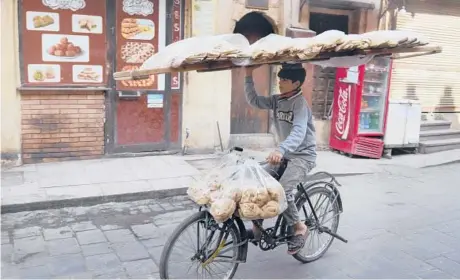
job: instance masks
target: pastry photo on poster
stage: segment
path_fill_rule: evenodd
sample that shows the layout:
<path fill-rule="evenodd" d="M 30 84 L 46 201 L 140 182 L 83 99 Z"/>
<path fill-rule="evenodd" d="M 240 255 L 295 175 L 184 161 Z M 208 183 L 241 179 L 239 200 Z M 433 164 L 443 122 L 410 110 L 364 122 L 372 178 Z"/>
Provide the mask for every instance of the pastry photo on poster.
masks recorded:
<path fill-rule="evenodd" d="M 141 64 L 143 63 L 155 53 L 155 49 L 153 45 L 149 43 L 129 42 L 127 42 L 121 46 L 121 59 L 126 63 Z"/>
<path fill-rule="evenodd" d="M 103 21 L 102 17 L 98 16 L 83 15 L 75 14 L 73 15 L 72 16 L 72 32 L 77 33 L 85 33 L 102 34 L 103 32 Z"/>
<path fill-rule="evenodd" d="M 124 18 L 121 23 L 121 34 L 125 39 L 136 40 L 152 40 L 155 36 L 155 26 L 154 22 L 148 19 L 147 19 Z"/>
<path fill-rule="evenodd" d="M 61 72 L 60 65 L 52 64 L 30 64 L 27 66 L 28 74 L 28 81 L 32 83 L 59 83 L 61 79 L 60 72 Z"/>
<path fill-rule="evenodd" d="M 57 32 L 60 30 L 59 13 L 44 12 L 30 11 L 26 11 L 26 26 L 27 30 L 36 31 L 53 31 Z"/>
<path fill-rule="evenodd" d="M 43 61 L 64 62 L 89 62 L 89 40 L 88 36 L 73 35 L 59 34 L 42 34 L 42 57 Z"/>
<path fill-rule="evenodd" d="M 72 68 L 72 72 L 73 82 L 78 83 L 102 83 L 103 79 L 103 67 L 100 65 L 73 65 Z"/>

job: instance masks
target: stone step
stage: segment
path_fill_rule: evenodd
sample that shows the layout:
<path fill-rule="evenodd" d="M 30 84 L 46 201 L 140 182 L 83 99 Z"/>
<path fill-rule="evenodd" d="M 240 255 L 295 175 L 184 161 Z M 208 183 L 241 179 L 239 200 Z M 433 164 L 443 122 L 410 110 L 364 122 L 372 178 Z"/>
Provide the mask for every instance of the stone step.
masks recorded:
<path fill-rule="evenodd" d="M 456 138 L 454 139 L 432 140 L 420 142 L 419 147 L 419 153 L 424 154 L 436 153 L 437 152 L 451 150 L 456 149 L 460 149 L 460 138 Z"/>
<path fill-rule="evenodd" d="M 420 129 L 422 131 L 435 130 L 439 130 L 450 129 L 451 123 L 450 121 L 442 120 L 436 120 L 432 121 L 422 121 Z"/>
<path fill-rule="evenodd" d="M 448 129 L 443 129 L 441 130 L 429 130 L 421 131 L 420 134 L 420 142 L 434 140 L 453 139 L 458 138 L 460 139 L 460 130 Z"/>

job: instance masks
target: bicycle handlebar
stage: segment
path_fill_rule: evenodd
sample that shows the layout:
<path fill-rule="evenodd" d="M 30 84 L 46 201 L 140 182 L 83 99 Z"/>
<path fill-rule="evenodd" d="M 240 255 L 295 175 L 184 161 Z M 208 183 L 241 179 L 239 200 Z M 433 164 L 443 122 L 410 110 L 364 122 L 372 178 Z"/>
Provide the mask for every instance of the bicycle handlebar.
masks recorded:
<path fill-rule="evenodd" d="M 309 176 L 311 177 L 322 174 L 326 175 L 326 176 L 331 178 L 331 182 L 332 182 L 338 186 L 342 186 L 337 180 L 334 175 L 324 171 L 320 171 L 322 172 L 318 172 L 311 175 Z M 240 147 L 234 147 L 230 149 L 231 153 L 233 151 L 243 152 L 244 149 Z M 261 165 L 264 165 L 270 163 L 266 160 L 258 162 L 260 166 Z M 290 161 L 290 159 L 284 158 L 282 159 L 282 163 L 285 163 Z"/>
<path fill-rule="evenodd" d="M 258 162 L 260 166 L 261 165 L 269 164 L 268 160 L 266 160 Z M 284 158 L 283 158 L 280 164 L 285 163 L 290 161 L 290 159 Z"/>

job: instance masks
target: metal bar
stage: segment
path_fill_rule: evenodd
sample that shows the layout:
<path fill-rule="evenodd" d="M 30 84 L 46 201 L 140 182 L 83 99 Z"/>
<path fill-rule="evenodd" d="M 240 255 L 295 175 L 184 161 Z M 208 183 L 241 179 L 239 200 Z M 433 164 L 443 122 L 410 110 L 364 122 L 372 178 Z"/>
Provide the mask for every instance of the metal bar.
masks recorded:
<path fill-rule="evenodd" d="M 111 88 L 105 87 L 71 87 L 73 86 L 65 87 L 46 87 L 26 86 L 22 86 L 17 88 L 18 90 L 23 91 L 41 91 L 45 90 L 60 91 L 64 90 L 67 91 L 102 91 L 111 90 Z"/>
<path fill-rule="evenodd" d="M 339 235 L 333 232 L 328 228 L 324 227 L 320 228 L 320 230 L 321 231 L 330 235 L 334 237 L 335 238 L 336 238 L 345 243 L 349 243 L 347 242 L 349 241 Z"/>
<path fill-rule="evenodd" d="M 216 121 L 218 132 L 219 139 L 220 143 L 221 150 L 222 152 L 224 151 L 222 139 L 220 128 L 219 123 L 220 122 Z"/>
<path fill-rule="evenodd" d="M 402 56 L 392 57 L 393 60 L 402 59 L 408 58 L 421 56 L 434 54 L 439 53 L 441 52 L 439 51 L 433 51 L 431 52 L 421 53 L 408 55 Z"/>

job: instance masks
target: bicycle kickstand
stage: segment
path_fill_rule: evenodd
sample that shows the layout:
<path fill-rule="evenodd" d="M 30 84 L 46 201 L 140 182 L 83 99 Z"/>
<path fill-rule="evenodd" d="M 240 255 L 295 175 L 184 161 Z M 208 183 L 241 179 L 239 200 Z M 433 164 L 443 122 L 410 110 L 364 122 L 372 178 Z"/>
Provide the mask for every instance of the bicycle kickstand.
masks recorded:
<path fill-rule="evenodd" d="M 348 240 L 344 238 L 338 234 L 331 231 L 329 228 L 325 227 L 320 227 L 319 231 L 322 232 L 326 233 L 334 237 L 335 238 L 336 238 L 345 243 L 348 243 Z"/>

